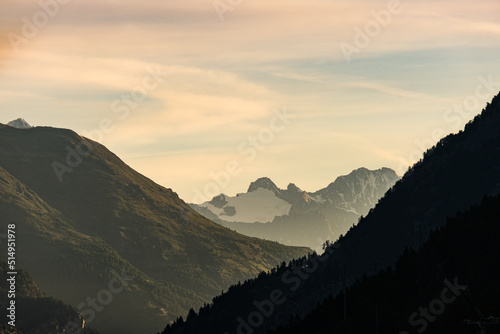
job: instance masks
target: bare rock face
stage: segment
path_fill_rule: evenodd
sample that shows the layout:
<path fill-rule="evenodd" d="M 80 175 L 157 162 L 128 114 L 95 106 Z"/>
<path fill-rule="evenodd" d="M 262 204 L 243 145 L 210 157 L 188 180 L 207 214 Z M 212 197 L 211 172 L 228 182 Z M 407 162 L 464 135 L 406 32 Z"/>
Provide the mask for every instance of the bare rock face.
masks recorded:
<path fill-rule="evenodd" d="M 246 193 L 239 193 L 234 197 L 223 194 L 214 197 L 211 201 L 200 204 L 192 204 L 193 208 L 203 215 L 222 225 L 246 235 L 275 241 L 288 245 L 305 245 L 318 251 L 322 251 L 322 244 L 327 240 L 334 240 L 345 233 L 375 206 L 384 195 L 400 178 L 393 169 L 383 167 L 374 171 L 363 167 L 355 170 L 349 174 L 338 177 L 326 187 L 315 192 L 308 192 L 301 189 L 291 182 L 286 189 L 280 189 L 269 177 L 262 177 L 251 183 Z"/>

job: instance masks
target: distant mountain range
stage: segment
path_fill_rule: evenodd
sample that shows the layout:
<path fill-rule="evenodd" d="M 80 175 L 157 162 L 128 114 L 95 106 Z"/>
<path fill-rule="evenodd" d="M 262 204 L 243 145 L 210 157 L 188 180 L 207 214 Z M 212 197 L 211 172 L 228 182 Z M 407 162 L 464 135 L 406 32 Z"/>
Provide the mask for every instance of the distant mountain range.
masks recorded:
<path fill-rule="evenodd" d="M 295 184 L 290 183 L 286 190 L 280 189 L 267 177 L 261 178 L 250 184 L 247 192 L 239 194 L 233 197 L 222 194 L 215 197 L 210 201 L 200 204 L 189 204 L 197 211 L 206 217 L 224 226 L 228 227 L 246 235 L 277 241 L 284 244 L 307 246 L 317 250 L 321 249 L 322 243 L 328 240 L 335 240 L 358 222 L 360 216 L 365 215 L 372 209 L 382 196 L 400 179 L 392 169 L 382 168 L 378 170 L 369 170 L 365 168 L 360 168 L 347 175 L 341 176 L 324 188 L 312 193 L 301 190 Z"/>
<path fill-rule="evenodd" d="M 44 127 L 21 129 L 0 124 L 0 198 L 1 234 L 7 232 L 7 224 L 16 224 L 16 266 L 29 272 L 44 292 L 71 305 L 84 315 L 88 325 L 104 334 L 154 333 L 162 329 L 167 322 L 186 312 L 191 307 L 199 307 L 233 283 L 247 279 L 282 262 L 312 252 L 307 248 L 283 246 L 277 243 L 244 236 L 212 222 L 195 212 L 171 190 L 158 185 L 129 167 L 103 146 L 69 130 Z M 7 252 L 1 251 L 0 260 L 6 260 Z"/>
<path fill-rule="evenodd" d="M 464 130 L 441 139 L 388 191 L 371 212 L 319 256 L 315 255 L 294 260 L 256 278 L 231 287 L 227 292 L 215 298 L 211 304 L 166 327 L 163 334 L 224 333 L 267 333 L 271 330 L 281 333 L 309 332 L 318 333 L 359 333 L 376 332 L 376 320 L 384 316 L 381 333 L 422 333 L 429 326 L 429 333 L 459 333 L 476 332 L 482 324 L 500 322 L 499 292 L 498 287 L 500 254 L 498 248 L 498 211 L 500 188 L 500 95 L 496 95 L 482 112 L 466 125 Z M 437 237 L 429 240 L 432 252 L 420 254 L 409 249 L 417 249 L 435 233 Z M 467 297 L 457 297 L 462 288 L 470 285 L 471 289 Z M 443 233 L 438 231 L 455 215 L 455 224 L 446 226 Z M 453 287 L 457 303 L 451 306 L 450 291 Z M 379 272 L 381 268 L 389 268 L 376 278 L 370 279 L 369 275 Z M 472 319 L 476 327 L 466 328 L 464 319 Z M 498 328 L 483 328 L 484 333 L 498 333 Z M 342 291 L 346 296 L 355 296 L 355 302 L 337 295 Z M 307 327 L 318 323 L 319 328 Z M 355 284 L 360 279 L 364 284 Z M 438 327 L 433 327 L 435 319 Z"/>

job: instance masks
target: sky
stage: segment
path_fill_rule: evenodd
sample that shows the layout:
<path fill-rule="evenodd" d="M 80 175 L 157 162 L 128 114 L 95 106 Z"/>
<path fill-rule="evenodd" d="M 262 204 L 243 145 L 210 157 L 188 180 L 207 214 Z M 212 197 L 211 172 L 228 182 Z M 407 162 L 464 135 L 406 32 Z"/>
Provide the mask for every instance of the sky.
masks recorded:
<path fill-rule="evenodd" d="M 337 177 L 360 167 L 375 169 L 388 166 L 401 175 L 443 136 L 459 130 L 500 91 L 500 2 L 496 0 L 461 1 L 359 0 L 140 0 L 2 0 L 0 7 L 0 124 L 21 117 L 32 125 L 68 128 L 105 145 L 131 167 L 158 183 L 175 191 L 187 202 L 203 202 L 220 193 L 232 195 L 246 191 L 250 183 L 260 177 L 269 177 L 282 189 L 290 183 L 311 192 L 325 187 Z"/>

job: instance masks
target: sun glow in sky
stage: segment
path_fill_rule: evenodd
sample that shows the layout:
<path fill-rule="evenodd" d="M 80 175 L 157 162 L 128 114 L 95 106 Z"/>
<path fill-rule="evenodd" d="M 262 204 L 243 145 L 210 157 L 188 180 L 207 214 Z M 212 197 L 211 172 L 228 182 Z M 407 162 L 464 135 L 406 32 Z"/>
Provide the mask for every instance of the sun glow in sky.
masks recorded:
<path fill-rule="evenodd" d="M 160 184 L 173 189 L 187 202 L 206 200 L 215 194 L 244 192 L 251 181 L 263 176 L 270 177 L 281 188 L 292 182 L 304 190 L 313 191 L 326 186 L 338 176 L 362 166 L 372 169 L 391 167 L 401 176 L 423 151 L 444 135 L 458 130 L 485 106 L 500 90 L 500 2 L 496 0 L 463 1 L 299 0 L 169 0 L 163 1 L 85 0 L 3 0 L 0 6 L 0 96 L 1 124 L 22 116 L 32 125 L 68 128 L 101 142 L 132 167 Z"/>

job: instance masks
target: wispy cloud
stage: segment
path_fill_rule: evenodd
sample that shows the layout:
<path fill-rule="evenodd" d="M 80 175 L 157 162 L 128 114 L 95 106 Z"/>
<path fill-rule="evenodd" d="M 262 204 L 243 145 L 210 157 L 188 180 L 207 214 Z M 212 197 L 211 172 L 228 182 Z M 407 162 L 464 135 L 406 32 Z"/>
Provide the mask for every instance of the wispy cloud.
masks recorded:
<path fill-rule="evenodd" d="M 435 96 L 432 96 L 428 94 L 418 92 L 405 89 L 399 87 L 393 86 L 379 82 L 375 82 L 365 79 L 359 78 L 353 82 L 345 84 L 346 87 L 359 88 L 366 89 L 374 91 L 399 98 L 418 99 L 439 99 Z"/>
<path fill-rule="evenodd" d="M 165 1 L 97 0 L 73 0 L 63 7 L 40 32 L 16 53 L 7 37 L 9 33 L 22 34 L 23 18 L 31 19 L 40 8 L 38 2 L 27 0 L 4 0 L 0 5 L 0 106 L 4 123 L 20 115 L 32 123 L 68 127 L 80 132 L 98 127 L 100 119 L 111 118 L 116 129 L 102 138 L 103 142 L 152 178 L 187 195 L 197 182 L 205 183 L 211 170 L 224 166 L 228 159 L 237 158 L 237 144 L 266 127 L 273 109 L 286 105 L 296 116 L 293 124 L 232 182 L 230 191 L 247 188 L 245 182 L 274 170 L 287 171 L 275 176 L 278 182 L 297 182 L 307 189 L 323 186 L 337 176 L 361 165 L 374 168 L 385 164 L 398 168 L 397 156 L 407 156 L 415 139 L 426 135 L 423 129 L 441 124 L 443 111 L 455 101 L 474 92 L 477 76 L 499 73 L 500 69 L 496 56 L 500 50 L 500 2 L 492 0 L 401 1 L 403 10 L 351 64 L 346 63 L 338 44 L 354 40 L 356 26 L 363 29 L 373 13 L 387 8 L 387 0 L 308 0 L 244 1 L 221 22 L 210 0 Z M 147 67 L 159 65 L 166 74 L 161 85 L 124 120 L 111 110 L 111 103 L 141 83 Z"/>

